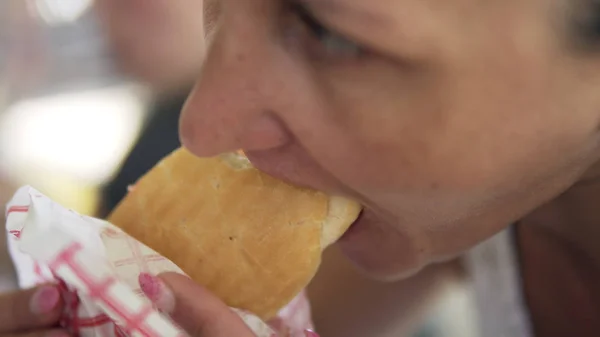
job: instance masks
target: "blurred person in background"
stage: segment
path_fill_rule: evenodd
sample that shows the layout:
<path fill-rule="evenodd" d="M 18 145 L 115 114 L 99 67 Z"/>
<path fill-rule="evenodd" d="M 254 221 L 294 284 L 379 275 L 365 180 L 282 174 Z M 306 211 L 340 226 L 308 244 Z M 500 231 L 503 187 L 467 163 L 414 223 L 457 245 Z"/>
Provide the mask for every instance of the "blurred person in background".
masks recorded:
<path fill-rule="evenodd" d="M 137 0 L 95 0 L 95 10 L 106 33 L 119 65 L 122 71 L 152 88 L 155 94 L 160 95 L 171 94 L 175 92 L 188 92 L 199 72 L 204 56 L 206 47 L 204 40 L 205 30 L 202 18 L 203 0 L 180 0 L 176 1 L 160 0 L 151 1 Z"/>
<path fill-rule="evenodd" d="M 127 190 L 127 186 L 133 183 L 163 157 L 180 146 L 178 131 L 178 123 L 180 112 L 200 69 L 205 54 L 204 27 L 202 18 L 203 0 L 179 0 L 175 1 L 161 0 L 152 1 L 136 0 L 95 0 L 95 9 L 115 57 L 117 64 L 121 71 L 150 88 L 153 99 L 149 116 L 140 136 L 115 177 L 104 188 L 100 215 L 104 216 L 123 198 Z"/>

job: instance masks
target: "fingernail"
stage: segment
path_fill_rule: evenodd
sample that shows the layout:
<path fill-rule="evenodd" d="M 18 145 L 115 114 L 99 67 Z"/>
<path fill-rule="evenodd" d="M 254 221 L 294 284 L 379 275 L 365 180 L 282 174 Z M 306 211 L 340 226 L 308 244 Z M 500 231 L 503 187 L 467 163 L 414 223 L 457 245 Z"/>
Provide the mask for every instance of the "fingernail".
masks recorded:
<path fill-rule="evenodd" d="M 316 333 L 310 330 L 305 330 L 304 333 L 305 333 L 305 337 L 318 337 L 320 336 Z"/>
<path fill-rule="evenodd" d="M 175 307 L 175 297 L 168 287 L 157 277 L 148 273 L 140 273 L 138 280 L 141 289 L 148 299 L 154 303 L 158 309 L 166 313 L 172 313 Z"/>
<path fill-rule="evenodd" d="M 32 313 L 37 314 L 45 314 L 50 312 L 57 307 L 60 300 L 60 292 L 56 287 L 52 286 L 43 286 L 36 291 L 32 296 L 30 302 L 30 309 Z"/>

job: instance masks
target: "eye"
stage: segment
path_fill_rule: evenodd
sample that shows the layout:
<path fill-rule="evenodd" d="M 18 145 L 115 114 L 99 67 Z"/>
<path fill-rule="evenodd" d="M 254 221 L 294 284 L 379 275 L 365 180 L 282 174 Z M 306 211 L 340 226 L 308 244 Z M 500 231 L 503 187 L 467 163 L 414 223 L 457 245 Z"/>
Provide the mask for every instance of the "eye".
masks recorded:
<path fill-rule="evenodd" d="M 324 51 L 332 55 L 347 56 L 358 56 L 362 54 L 363 50 L 359 45 L 351 41 L 339 34 L 329 29 L 319 22 L 309 11 L 306 7 L 296 2 L 290 4 L 292 12 L 296 14 L 301 21 L 308 29 L 314 38 L 317 39 Z"/>

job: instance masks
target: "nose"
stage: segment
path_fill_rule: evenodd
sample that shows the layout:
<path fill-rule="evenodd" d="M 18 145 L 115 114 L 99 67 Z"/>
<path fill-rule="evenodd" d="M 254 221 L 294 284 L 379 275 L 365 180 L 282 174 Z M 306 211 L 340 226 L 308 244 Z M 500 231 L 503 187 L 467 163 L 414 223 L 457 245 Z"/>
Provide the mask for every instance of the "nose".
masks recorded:
<path fill-rule="evenodd" d="M 292 138 L 274 108 L 273 101 L 278 94 L 276 77 L 278 73 L 268 52 L 270 45 L 261 39 L 261 33 L 247 27 L 239 27 L 240 23 L 231 23 L 233 27 L 228 29 L 224 26 L 214 33 L 212 42 L 199 79 L 184 108 L 180 122 L 180 134 L 183 145 L 198 156 L 211 156 L 230 151 L 241 149 L 249 151 L 259 151 L 281 147 L 287 144 Z"/>

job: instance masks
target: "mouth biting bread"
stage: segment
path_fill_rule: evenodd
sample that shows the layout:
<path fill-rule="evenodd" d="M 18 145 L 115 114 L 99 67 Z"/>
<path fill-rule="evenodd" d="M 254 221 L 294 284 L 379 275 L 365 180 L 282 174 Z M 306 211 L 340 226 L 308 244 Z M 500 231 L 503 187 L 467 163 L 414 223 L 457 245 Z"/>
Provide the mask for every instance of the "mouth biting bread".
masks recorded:
<path fill-rule="evenodd" d="M 272 318 L 308 284 L 317 271 L 323 250 L 338 239 L 358 217 L 361 208 L 357 203 L 310 189 L 293 186 L 259 171 L 241 154 L 230 154 L 213 158 L 198 158 L 182 147 L 165 158 L 137 182 L 135 187 L 114 210 L 108 220 L 130 235 L 174 262 L 194 280 L 208 288 L 230 306 L 249 311 L 266 320 Z"/>

